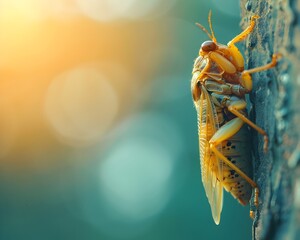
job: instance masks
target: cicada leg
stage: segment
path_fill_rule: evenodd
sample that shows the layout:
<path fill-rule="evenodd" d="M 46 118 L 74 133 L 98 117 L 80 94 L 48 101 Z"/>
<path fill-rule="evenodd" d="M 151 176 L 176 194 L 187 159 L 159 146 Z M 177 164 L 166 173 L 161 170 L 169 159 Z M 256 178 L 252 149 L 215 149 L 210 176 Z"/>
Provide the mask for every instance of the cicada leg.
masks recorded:
<path fill-rule="evenodd" d="M 267 70 L 276 66 L 277 62 L 277 61 L 282 55 L 279 53 L 275 54 L 273 54 L 271 62 L 265 65 L 257 67 L 252 69 L 244 70 L 241 75 L 243 77 L 244 74 L 251 74 L 257 72 L 259 72 Z"/>
<path fill-rule="evenodd" d="M 210 150 L 220 159 L 233 170 L 234 170 L 251 185 L 254 189 L 254 203 L 257 208 L 258 206 L 259 189 L 257 185 L 257 184 L 240 169 L 223 155 L 217 148 L 217 146 L 237 133 L 243 125 L 245 123 L 239 118 L 234 118 L 220 128 L 218 130 L 212 137 L 209 142 L 210 144 Z"/>
<path fill-rule="evenodd" d="M 251 17 L 250 23 L 249 25 L 245 30 L 235 37 L 230 41 L 228 42 L 227 46 L 229 46 L 234 45 L 234 44 L 243 40 L 252 32 L 255 26 L 255 21 L 260 17 L 257 15 L 255 15 Z"/>
<path fill-rule="evenodd" d="M 238 48 L 234 45 L 237 43 L 243 40 L 253 31 L 255 24 L 256 19 L 260 18 L 259 17 L 258 15 L 255 15 L 251 17 L 251 20 L 249 26 L 241 33 L 235 37 L 230 41 L 227 44 L 228 48 L 230 52 L 230 56 L 232 57 L 232 60 L 238 71 L 243 71 L 244 67 L 244 59 Z"/>
<path fill-rule="evenodd" d="M 244 100 L 240 99 L 238 100 L 228 100 L 226 103 L 228 110 L 244 122 L 246 123 L 254 129 L 264 137 L 264 147 L 263 145 L 264 152 L 266 152 L 268 147 L 268 137 L 266 132 L 265 131 L 250 120 L 240 112 L 238 111 L 241 110 L 242 110 L 246 108 L 246 103 Z"/>
<path fill-rule="evenodd" d="M 241 84 L 250 92 L 252 89 L 252 79 L 250 75 L 250 74 L 267 70 L 276 66 L 278 59 L 283 55 L 276 53 L 278 54 L 273 54 L 271 62 L 265 65 L 254 68 L 253 69 L 245 70 L 241 73 Z"/>

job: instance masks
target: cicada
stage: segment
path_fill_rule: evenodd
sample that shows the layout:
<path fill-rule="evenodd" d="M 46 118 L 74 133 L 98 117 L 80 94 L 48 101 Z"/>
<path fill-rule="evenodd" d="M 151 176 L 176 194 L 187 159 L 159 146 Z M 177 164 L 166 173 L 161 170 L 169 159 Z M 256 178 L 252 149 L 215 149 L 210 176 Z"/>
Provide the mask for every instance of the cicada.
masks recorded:
<path fill-rule="evenodd" d="M 194 105 L 197 111 L 198 119 L 198 129 L 200 156 L 201 172 L 204 188 L 211 207 L 212 215 L 216 224 L 219 224 L 223 203 L 223 188 L 229 192 L 243 205 L 248 204 L 251 198 L 253 188 L 254 190 L 254 204 L 258 207 L 259 188 L 255 181 L 252 180 L 252 165 L 249 138 L 249 126 L 264 136 L 264 150 L 267 151 L 268 138 L 266 132 L 250 120 L 247 116 L 247 104 L 244 96 L 252 91 L 252 81 L 251 74 L 269 69 L 276 66 L 279 54 L 273 55 L 271 62 L 265 65 L 244 71 L 244 59 L 241 53 L 235 44 L 245 39 L 253 30 L 259 15 L 252 16 L 248 27 L 225 45 L 218 43 L 213 32 L 210 11 L 208 19 L 210 29 L 210 33 L 200 24 L 197 25 L 207 34 L 210 39 L 202 44 L 199 52 L 199 56 L 195 59 L 192 75 L 191 88 Z"/>

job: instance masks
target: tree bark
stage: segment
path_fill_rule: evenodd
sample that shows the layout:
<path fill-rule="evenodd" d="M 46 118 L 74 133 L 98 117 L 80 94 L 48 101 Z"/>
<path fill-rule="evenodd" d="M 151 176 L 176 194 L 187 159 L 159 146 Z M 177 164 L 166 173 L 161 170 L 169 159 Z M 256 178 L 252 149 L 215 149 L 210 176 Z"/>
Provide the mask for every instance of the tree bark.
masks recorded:
<path fill-rule="evenodd" d="M 267 131 L 269 138 L 269 148 L 267 152 L 263 153 L 263 138 L 253 131 L 254 177 L 260 188 L 260 203 L 253 224 L 253 239 L 300 239 L 300 145 L 299 141 L 300 131 L 300 118 L 299 114 L 300 106 L 300 32 L 299 23 L 300 0 L 267 0 L 263 1 L 251 0 L 241 0 L 242 14 L 242 28 L 248 26 L 250 17 L 256 14 L 260 16 L 253 32 L 245 42 L 245 53 L 246 65 L 248 69 L 266 64 L 271 61 L 272 53 L 281 53 L 283 56 L 275 69 L 270 70 L 253 75 L 254 88 L 250 96 L 250 101 L 252 105 L 251 117 L 257 124 Z"/>

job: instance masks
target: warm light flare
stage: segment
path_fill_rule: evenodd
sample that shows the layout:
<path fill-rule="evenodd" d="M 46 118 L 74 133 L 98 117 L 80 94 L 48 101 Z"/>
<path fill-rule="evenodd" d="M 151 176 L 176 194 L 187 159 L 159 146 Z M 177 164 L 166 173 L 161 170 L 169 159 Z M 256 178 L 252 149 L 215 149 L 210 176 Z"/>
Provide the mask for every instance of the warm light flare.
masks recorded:
<path fill-rule="evenodd" d="M 39 149 L 40 152 L 51 151 L 55 152 L 57 147 L 71 146 L 75 149 L 80 146 L 89 146 L 100 143 L 109 131 L 128 113 L 136 110 L 146 100 L 149 93 L 147 82 L 153 80 L 152 75 L 161 65 L 161 59 L 165 58 L 165 45 L 169 44 L 166 37 L 167 33 L 162 32 L 163 26 L 154 21 L 140 23 L 135 16 L 135 13 L 144 18 L 148 8 L 151 12 L 163 5 L 155 0 L 145 3 L 139 3 L 135 0 L 129 0 L 120 4 L 115 1 L 88 1 L 83 3 L 76 0 L 10 0 L 1 0 L 0 5 L 0 28 L 2 33 L 0 39 L 0 69 L 1 73 L 0 90 L 0 104 L 2 111 L 5 116 L 0 118 L 0 129 L 2 133 L 0 140 L 0 156 L 8 156 L 3 161 L 11 162 L 16 161 L 20 162 L 33 161 L 32 155 Z M 89 11 L 93 11 L 97 16 L 101 16 L 105 3 L 108 7 L 105 14 L 118 11 L 117 15 L 109 21 L 103 21 L 92 16 Z M 132 19 L 127 22 L 123 20 L 128 18 Z M 56 161 L 48 157 L 48 161 Z M 117 9 L 123 7 L 122 12 Z"/>

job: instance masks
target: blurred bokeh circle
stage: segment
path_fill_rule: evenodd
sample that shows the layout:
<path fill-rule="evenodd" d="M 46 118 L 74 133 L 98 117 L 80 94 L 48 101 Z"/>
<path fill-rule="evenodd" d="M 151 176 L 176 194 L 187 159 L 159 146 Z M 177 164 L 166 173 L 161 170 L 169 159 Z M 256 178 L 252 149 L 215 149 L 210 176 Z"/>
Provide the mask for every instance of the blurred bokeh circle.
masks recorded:
<path fill-rule="evenodd" d="M 55 78 L 49 87 L 46 97 L 45 109 L 47 120 L 55 131 L 61 141 L 74 145 L 84 145 L 93 143 L 100 139 L 107 131 L 113 122 L 117 114 L 119 106 L 119 100 L 117 95 L 108 78 L 98 69 L 87 66 L 80 66 L 63 73 Z"/>

